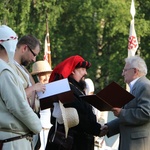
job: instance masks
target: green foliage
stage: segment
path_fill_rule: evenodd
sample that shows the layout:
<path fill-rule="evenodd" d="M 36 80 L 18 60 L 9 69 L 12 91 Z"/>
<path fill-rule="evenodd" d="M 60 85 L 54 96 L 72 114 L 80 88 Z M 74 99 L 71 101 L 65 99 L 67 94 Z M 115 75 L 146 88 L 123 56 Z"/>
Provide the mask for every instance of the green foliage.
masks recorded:
<path fill-rule="evenodd" d="M 52 56 L 52 67 L 71 55 L 80 55 L 84 58 L 92 63 L 92 67 L 88 71 L 88 75 L 94 82 L 96 87 L 96 91 L 103 88 L 112 81 L 116 81 L 117 82 L 124 87 L 125 87 L 124 81 L 121 75 L 124 64 L 124 60 L 127 56 L 127 47 L 128 43 L 129 29 L 131 18 L 130 10 L 131 0 L 104 0 L 106 1 L 98 0 L 69 0 L 65 1 L 61 0 L 20 0 L 0 0 L 0 24 L 6 24 L 14 29 L 18 35 L 20 37 L 26 34 L 32 34 L 36 36 L 41 42 L 41 51 L 38 57 L 37 56 L 37 60 L 43 59 L 44 47 L 44 41 L 46 33 L 46 20 L 48 20 L 50 37 Z M 150 56 L 149 52 L 150 46 L 149 42 L 150 30 L 150 18 L 149 14 L 150 8 L 150 4 L 149 0 L 135 0 L 136 13 L 135 18 L 135 27 L 136 31 L 139 41 L 139 47 L 138 52 L 146 61 L 148 65 L 149 60 Z M 150 69 L 150 66 L 147 67 Z M 148 73 L 148 77 L 150 76 Z"/>

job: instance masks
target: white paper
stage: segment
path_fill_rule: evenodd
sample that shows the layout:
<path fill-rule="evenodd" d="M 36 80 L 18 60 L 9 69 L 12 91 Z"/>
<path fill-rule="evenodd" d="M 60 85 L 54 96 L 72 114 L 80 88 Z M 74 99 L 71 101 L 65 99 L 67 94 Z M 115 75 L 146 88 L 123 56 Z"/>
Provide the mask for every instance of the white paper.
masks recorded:
<path fill-rule="evenodd" d="M 45 83 L 46 87 L 46 91 L 44 93 L 42 92 L 37 92 L 39 99 L 45 98 L 50 96 L 66 92 L 71 90 L 69 84 L 67 77 L 66 79 L 64 79 L 53 82 L 46 84 Z"/>

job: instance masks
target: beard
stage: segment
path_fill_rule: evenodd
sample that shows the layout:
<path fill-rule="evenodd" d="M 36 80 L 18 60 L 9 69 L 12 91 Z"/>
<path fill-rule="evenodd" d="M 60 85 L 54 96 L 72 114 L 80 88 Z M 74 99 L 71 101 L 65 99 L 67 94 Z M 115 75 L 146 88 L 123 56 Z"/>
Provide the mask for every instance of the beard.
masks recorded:
<path fill-rule="evenodd" d="M 22 59 L 21 65 L 26 66 L 28 66 L 29 62 L 25 60 L 23 61 Z"/>
<path fill-rule="evenodd" d="M 86 87 L 86 83 L 82 78 L 79 82 L 80 86 L 82 89 L 83 91 Z"/>

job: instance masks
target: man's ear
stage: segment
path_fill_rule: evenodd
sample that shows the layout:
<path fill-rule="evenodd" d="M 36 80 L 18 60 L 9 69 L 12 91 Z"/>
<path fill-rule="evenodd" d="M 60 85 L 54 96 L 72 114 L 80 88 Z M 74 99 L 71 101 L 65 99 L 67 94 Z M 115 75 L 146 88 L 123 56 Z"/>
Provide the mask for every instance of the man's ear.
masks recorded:
<path fill-rule="evenodd" d="M 71 73 L 71 74 L 75 74 L 75 70 L 74 69 Z"/>
<path fill-rule="evenodd" d="M 140 71 L 138 69 L 134 68 L 134 73 L 138 73 Z"/>
<path fill-rule="evenodd" d="M 21 45 L 22 53 L 26 52 L 27 50 L 27 45 Z"/>
<path fill-rule="evenodd" d="M 74 74 L 76 72 L 72 71 L 71 74 Z"/>

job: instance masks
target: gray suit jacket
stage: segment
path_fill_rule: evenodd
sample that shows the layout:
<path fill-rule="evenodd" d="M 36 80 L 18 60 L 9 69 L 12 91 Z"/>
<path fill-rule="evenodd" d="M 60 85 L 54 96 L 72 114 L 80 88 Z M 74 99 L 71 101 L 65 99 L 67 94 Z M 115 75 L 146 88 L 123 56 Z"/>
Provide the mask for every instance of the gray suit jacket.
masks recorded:
<path fill-rule="evenodd" d="M 135 97 L 134 99 L 124 106 L 124 108 L 122 109 L 120 114 L 118 118 L 108 123 L 107 124 L 109 128 L 109 131 L 107 136 L 109 137 L 114 135 L 120 133 L 120 137 L 119 150 L 150 150 L 150 80 L 148 80 L 145 76 L 140 78 L 139 78 L 134 85 L 132 89 L 132 93 Z"/>

